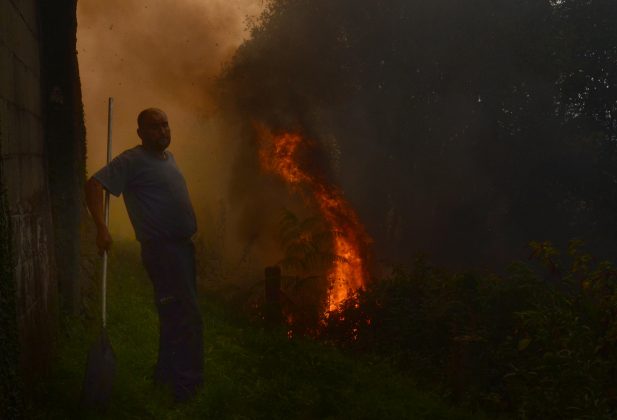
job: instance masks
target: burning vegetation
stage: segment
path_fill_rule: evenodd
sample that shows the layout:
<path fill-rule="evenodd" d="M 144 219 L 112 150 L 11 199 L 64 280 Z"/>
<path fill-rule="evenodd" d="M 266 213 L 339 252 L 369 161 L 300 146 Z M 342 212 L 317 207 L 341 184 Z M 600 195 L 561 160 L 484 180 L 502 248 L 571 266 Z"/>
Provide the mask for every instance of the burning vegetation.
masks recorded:
<path fill-rule="evenodd" d="M 328 312 L 335 311 L 356 290 L 365 286 L 368 280 L 368 248 L 370 240 L 356 213 L 338 187 L 327 182 L 324 176 L 316 173 L 301 162 L 302 148 L 309 148 L 317 144 L 297 133 L 291 132 L 276 134 L 259 122 L 254 125 L 258 138 L 260 164 L 264 171 L 277 175 L 292 189 L 299 190 L 310 204 L 316 206 L 325 222 L 331 235 L 332 260 L 327 275 L 328 280 L 327 307 Z"/>

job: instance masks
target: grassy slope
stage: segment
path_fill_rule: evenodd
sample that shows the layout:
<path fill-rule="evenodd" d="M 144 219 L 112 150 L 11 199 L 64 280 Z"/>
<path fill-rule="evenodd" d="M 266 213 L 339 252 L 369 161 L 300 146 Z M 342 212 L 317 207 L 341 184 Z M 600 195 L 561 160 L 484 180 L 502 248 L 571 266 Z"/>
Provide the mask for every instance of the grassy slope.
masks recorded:
<path fill-rule="evenodd" d="M 284 334 L 256 328 L 232 320 L 225 308 L 203 299 L 202 310 L 205 321 L 205 335 L 206 385 L 196 400 L 182 406 L 174 406 L 167 392 L 151 385 L 150 376 L 156 357 L 158 334 L 158 325 L 150 284 L 140 264 L 137 243 L 116 244 L 111 258 L 108 330 L 117 360 L 117 370 L 112 403 L 106 418 L 123 419 L 157 418 L 304 419 L 322 418 L 367 419 L 404 418 L 419 419 L 462 419 L 479 417 L 450 408 L 436 398 L 417 390 L 411 380 L 392 371 L 389 367 L 364 360 L 355 360 L 332 348 L 304 340 L 287 340 Z M 88 348 L 98 332 L 95 321 L 88 323 L 76 320 L 66 320 L 59 348 L 58 359 L 50 378 L 42 383 L 31 412 L 31 418 L 104 418 L 94 413 L 81 413 L 77 406 Z"/>

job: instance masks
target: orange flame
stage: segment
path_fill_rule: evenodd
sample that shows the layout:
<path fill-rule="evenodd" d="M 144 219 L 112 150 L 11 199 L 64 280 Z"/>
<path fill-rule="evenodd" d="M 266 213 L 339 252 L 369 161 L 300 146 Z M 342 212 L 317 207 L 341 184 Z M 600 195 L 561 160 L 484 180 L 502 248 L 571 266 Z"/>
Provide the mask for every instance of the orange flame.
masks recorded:
<path fill-rule="evenodd" d="M 301 167 L 298 161 L 298 147 L 306 141 L 302 136 L 296 133 L 286 133 L 275 135 L 263 125 L 255 124 L 260 143 L 259 156 L 262 168 L 279 176 L 290 186 L 305 188 L 310 192 L 318 207 L 320 212 L 332 231 L 334 253 L 337 257 L 328 273 L 328 278 L 330 283 L 328 297 L 328 311 L 334 311 L 349 297 L 352 292 L 364 286 L 368 278 L 368 271 L 366 257 L 369 240 L 368 236 L 356 213 L 345 199 L 340 189 L 327 183 L 321 178 Z"/>

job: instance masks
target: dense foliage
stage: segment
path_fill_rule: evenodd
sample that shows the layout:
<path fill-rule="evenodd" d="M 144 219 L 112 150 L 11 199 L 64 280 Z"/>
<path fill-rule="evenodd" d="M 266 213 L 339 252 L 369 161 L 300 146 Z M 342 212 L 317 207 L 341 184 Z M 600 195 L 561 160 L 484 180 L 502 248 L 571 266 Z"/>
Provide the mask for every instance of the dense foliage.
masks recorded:
<path fill-rule="evenodd" d="M 374 238 L 377 257 L 404 261 L 419 250 L 430 254 L 433 260 L 453 266 L 502 266 L 523 250 L 530 239 L 549 239 L 563 247 L 571 237 L 583 237 L 598 256 L 614 254 L 617 204 L 617 87 L 614 82 L 617 66 L 617 2 L 610 0 L 473 0 L 469 1 L 349 0 L 273 0 L 261 18 L 253 22 L 253 37 L 238 50 L 223 79 L 223 96 L 242 122 L 263 120 L 275 128 L 301 129 L 308 136 L 321 140 L 335 171 L 328 175 L 341 184 Z"/>
<path fill-rule="evenodd" d="M 357 295 L 357 301 L 351 299 L 341 312 L 330 317 L 324 334 L 326 338 L 351 349 L 374 352 L 391 359 L 399 366 L 434 384 L 441 386 L 459 400 L 501 412 L 515 412 L 521 418 L 556 419 L 591 419 L 614 418 L 617 414 L 617 391 L 614 380 L 617 368 L 617 270 L 608 262 L 600 262 L 580 251 L 578 242 L 573 242 L 563 263 L 550 243 L 534 243 L 532 262 L 513 264 L 504 276 L 473 273 L 450 275 L 418 260 L 410 272 L 395 272 L 386 280 L 374 283 Z"/>
<path fill-rule="evenodd" d="M 612 259 L 617 251 L 617 149 L 617 2 L 610 0 L 438 0 L 434 1 L 382 0 L 272 0 L 264 14 L 253 23 L 252 38 L 241 47 L 227 69 L 222 85 L 228 108 L 243 121 L 261 120 L 275 129 L 295 130 L 320 141 L 323 149 L 333 171 L 323 174 L 342 186 L 375 240 L 376 260 L 407 262 L 420 250 L 445 267 L 501 267 L 522 254 L 529 239 L 550 240 L 562 249 L 572 237 L 583 238 L 594 256 Z M 570 245 L 568 266 L 560 264 L 554 247 L 544 242 L 534 244 L 533 264 L 515 264 L 504 274 L 448 274 L 418 260 L 410 272 L 395 272 L 389 279 L 371 284 L 337 316 L 331 316 L 325 337 L 353 349 L 374 351 L 450 390 L 459 399 L 529 418 L 601 418 L 617 415 L 615 343 L 617 279 L 612 265 L 599 262 Z"/>

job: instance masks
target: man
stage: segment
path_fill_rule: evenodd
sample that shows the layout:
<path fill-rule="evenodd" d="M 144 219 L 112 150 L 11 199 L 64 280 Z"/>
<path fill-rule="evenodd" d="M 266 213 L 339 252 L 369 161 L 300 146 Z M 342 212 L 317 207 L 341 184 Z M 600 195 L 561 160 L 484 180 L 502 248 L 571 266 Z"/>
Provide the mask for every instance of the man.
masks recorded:
<path fill-rule="evenodd" d="M 171 138 L 167 116 L 161 109 L 149 108 L 139 113 L 137 133 L 143 143 L 123 152 L 91 177 L 86 184 L 86 196 L 87 204 L 97 228 L 97 247 L 101 253 L 111 247 L 112 239 L 104 222 L 103 199 L 103 188 L 116 196 L 122 195 L 137 238 L 141 245 L 142 262 L 153 284 L 160 325 L 159 355 L 154 375 L 155 382 L 172 387 L 176 401 L 184 401 L 191 398 L 203 381 L 203 350 L 202 321 L 197 302 L 196 291 L 194 248 L 191 237 L 196 231 L 195 216 L 184 178 L 176 165 L 173 155 L 167 151 Z"/>

